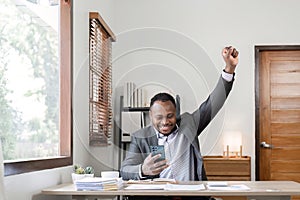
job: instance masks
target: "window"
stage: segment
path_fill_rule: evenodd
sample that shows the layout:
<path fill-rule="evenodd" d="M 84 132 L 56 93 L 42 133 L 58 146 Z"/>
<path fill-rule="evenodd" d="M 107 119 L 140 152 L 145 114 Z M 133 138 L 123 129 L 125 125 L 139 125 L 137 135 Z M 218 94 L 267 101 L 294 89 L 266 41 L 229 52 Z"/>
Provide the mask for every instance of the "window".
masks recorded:
<path fill-rule="evenodd" d="M 67 0 L 56 1 L 0 0 L 0 44 L 1 48 L 0 55 L 0 103 L 0 114 L 1 118 L 0 127 L 0 137 L 2 144 L 4 157 L 5 175 L 9 175 L 63 166 L 72 165 L 71 132 L 72 119 L 71 114 L 71 90 L 72 86 L 71 67 L 71 2 Z"/>

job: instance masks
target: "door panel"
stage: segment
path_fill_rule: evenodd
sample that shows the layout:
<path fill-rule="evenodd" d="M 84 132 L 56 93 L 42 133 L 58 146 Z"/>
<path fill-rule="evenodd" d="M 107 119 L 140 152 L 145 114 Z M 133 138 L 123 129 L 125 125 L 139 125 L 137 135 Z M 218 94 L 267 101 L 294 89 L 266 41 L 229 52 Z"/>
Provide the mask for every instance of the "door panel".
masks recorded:
<path fill-rule="evenodd" d="M 280 180 L 284 181 L 288 180 L 293 181 L 299 182 L 298 181 L 300 177 L 300 173 L 281 173 L 275 172 L 277 173 L 272 173 L 271 179 L 274 180 Z M 298 196 L 297 197 L 298 199 Z"/>
<path fill-rule="evenodd" d="M 259 67 L 257 76 L 259 81 L 257 108 L 259 117 L 257 141 L 260 145 L 263 141 L 266 143 L 265 147 L 257 147 L 259 152 L 257 161 L 259 161 L 258 176 L 258 180 L 290 180 L 300 182 L 300 50 L 288 51 L 284 50 L 259 51 Z M 293 197 L 293 199 L 300 199 L 299 197 Z"/>
<path fill-rule="evenodd" d="M 296 161 L 300 160 L 300 155 L 299 148 L 286 148 L 288 147 L 282 148 L 277 148 L 279 147 L 272 149 L 272 153 L 270 158 L 273 160 L 286 160 L 291 162 L 288 164 L 293 164 L 294 161 Z M 264 179 L 267 180 L 269 179 Z M 269 151 L 271 151 L 270 149 Z M 268 160 L 270 160 L 269 158 Z"/>
<path fill-rule="evenodd" d="M 287 98 L 287 99 L 291 97 L 299 97 L 300 95 L 300 93 L 299 88 L 300 84 L 296 84 L 288 83 L 285 84 L 281 83 L 282 84 L 271 83 L 271 97 L 274 98 L 278 98 L 282 97 L 283 98 Z"/>
<path fill-rule="evenodd" d="M 271 122 L 274 123 L 278 123 L 283 122 L 288 123 L 292 122 L 299 123 L 300 119 L 300 110 L 293 110 L 281 109 L 279 110 L 272 110 L 271 113 Z"/>
<path fill-rule="evenodd" d="M 285 172 L 287 173 L 292 172 L 299 173 L 300 165 L 300 161 L 297 161 L 292 164 L 294 165 L 289 165 L 289 161 L 273 161 L 272 163 L 272 167 L 275 172 Z"/>
<path fill-rule="evenodd" d="M 299 134 L 300 127 L 300 123 L 272 123 L 271 132 L 274 134 Z"/>
<path fill-rule="evenodd" d="M 273 134 L 272 142 L 275 147 L 298 147 L 300 143 L 300 135 L 298 134 L 292 135 L 294 134 L 289 134 L 281 135 Z"/>

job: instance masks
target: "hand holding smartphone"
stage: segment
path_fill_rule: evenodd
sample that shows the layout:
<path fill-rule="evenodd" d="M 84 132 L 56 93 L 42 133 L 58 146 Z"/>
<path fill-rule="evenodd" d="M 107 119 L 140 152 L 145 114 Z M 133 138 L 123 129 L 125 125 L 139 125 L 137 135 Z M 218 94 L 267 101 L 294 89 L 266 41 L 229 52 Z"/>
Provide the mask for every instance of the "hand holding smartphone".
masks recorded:
<path fill-rule="evenodd" d="M 154 156 L 158 154 L 161 154 L 161 158 L 160 156 L 155 162 L 158 162 L 166 159 L 165 156 L 165 152 L 164 147 L 163 145 L 160 145 L 156 146 L 150 146 L 150 150 L 153 157 Z"/>
<path fill-rule="evenodd" d="M 159 145 L 157 146 L 150 146 L 150 152 L 151 152 L 145 159 L 142 165 L 141 164 L 142 170 L 141 168 L 142 176 L 153 175 L 157 175 L 169 166 L 166 162 L 164 146 L 163 145 Z M 158 154 L 162 155 L 159 157 L 154 158 L 152 157 Z"/>

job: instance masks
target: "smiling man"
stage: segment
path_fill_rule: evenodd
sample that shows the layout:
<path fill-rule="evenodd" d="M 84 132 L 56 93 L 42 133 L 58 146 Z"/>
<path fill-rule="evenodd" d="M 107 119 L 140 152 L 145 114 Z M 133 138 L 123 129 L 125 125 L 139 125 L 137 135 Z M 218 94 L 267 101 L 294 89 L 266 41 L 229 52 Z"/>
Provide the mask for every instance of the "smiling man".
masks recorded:
<path fill-rule="evenodd" d="M 150 113 L 151 125 L 132 134 L 132 138 L 130 147 L 120 169 L 121 175 L 124 180 L 133 179 L 166 178 L 171 178 L 180 181 L 189 181 L 206 180 L 206 177 L 199 145 L 198 137 L 216 115 L 223 105 L 228 95 L 231 90 L 234 79 L 234 72 L 238 62 L 238 51 L 232 47 L 225 47 L 222 51 L 222 55 L 226 65 L 222 73 L 216 86 L 207 99 L 192 113 L 184 113 L 181 115 L 177 115 L 176 110 L 176 104 L 174 99 L 169 93 L 161 93 L 157 94 L 151 99 L 150 106 Z M 164 148 L 166 159 L 161 159 L 161 154 L 154 154 L 151 150 L 153 146 L 156 147 L 160 146 Z M 191 199 L 208 199 L 208 197 L 194 197 Z M 166 196 L 161 199 L 168 199 Z"/>

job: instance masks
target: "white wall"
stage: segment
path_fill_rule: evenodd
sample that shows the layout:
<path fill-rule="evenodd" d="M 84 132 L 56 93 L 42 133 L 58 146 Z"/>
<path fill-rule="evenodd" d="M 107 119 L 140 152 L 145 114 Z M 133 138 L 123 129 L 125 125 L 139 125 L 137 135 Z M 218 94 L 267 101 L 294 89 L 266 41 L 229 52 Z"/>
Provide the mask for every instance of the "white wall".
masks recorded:
<path fill-rule="evenodd" d="M 73 50 L 74 82 L 74 95 L 73 93 L 74 106 L 74 162 L 83 165 L 92 165 L 95 169 L 96 175 L 100 175 L 101 170 L 116 168 L 114 160 L 117 155 L 114 152 L 114 145 L 107 147 L 89 147 L 89 90 L 88 86 L 89 80 L 89 65 L 88 61 L 89 57 L 89 19 L 89 12 L 98 12 L 110 27 L 114 31 L 113 1 L 97 0 L 98 1 L 88 0 L 89 1 L 76 0 L 74 6 L 74 19 L 73 28 L 74 40 L 73 38 L 74 46 Z"/>
<path fill-rule="evenodd" d="M 182 111 L 191 111 L 197 107 L 198 103 L 204 100 L 217 79 L 224 65 L 220 52 L 224 46 L 231 44 L 237 47 L 240 52 L 240 63 L 237 70 L 234 87 L 224 108 L 201 138 L 202 150 L 203 154 L 222 154 L 222 134 L 226 131 L 237 130 L 243 132 L 244 153 L 252 157 L 252 176 L 254 180 L 254 128 L 255 124 L 254 113 L 255 104 L 254 99 L 254 45 L 293 44 L 300 45 L 300 14 L 299 10 L 300 0 L 263 0 L 242 1 L 230 0 L 225 1 L 215 0 L 191 0 L 187 1 L 177 0 L 116 0 L 112 1 L 100 0 L 74 0 L 74 21 L 73 25 L 74 43 L 73 59 L 74 69 L 74 163 L 94 165 L 97 173 L 104 169 L 116 168 L 117 149 L 115 145 L 105 148 L 89 148 L 88 143 L 88 18 L 88 11 L 98 11 L 109 25 L 117 37 L 117 41 L 113 46 L 113 75 L 115 119 L 118 124 L 118 99 L 121 94 L 123 82 L 130 80 L 136 82 L 138 86 L 152 87 L 156 90 L 167 90 L 182 97 Z M 58 199 L 58 197 L 50 198 L 39 194 L 41 189 L 60 183 L 70 181 L 71 167 L 62 168 L 6 177 L 5 182 L 8 200 L 19 199 L 33 200 L 44 199 Z M 155 91 L 149 91 L 149 96 Z"/>
<path fill-rule="evenodd" d="M 118 109 L 118 96 L 122 94 L 122 86 L 124 82 L 131 80 L 141 87 L 151 85 L 159 90 L 168 90 L 182 97 L 182 111 L 190 111 L 196 108 L 199 102 L 203 101 L 214 84 L 224 66 L 220 51 L 224 46 L 233 45 L 240 51 L 240 62 L 236 72 L 236 80 L 232 91 L 224 108 L 221 112 L 200 138 L 203 155 L 221 155 L 223 150 L 223 133 L 227 131 L 240 131 L 242 135 L 244 154 L 252 157 L 252 180 L 255 175 L 255 94 L 254 72 L 255 68 L 254 45 L 299 45 L 300 41 L 300 12 L 298 12 L 300 1 L 294 0 L 281 1 L 277 0 L 254 1 L 218 0 L 191 0 L 187 1 L 177 0 L 128 0 L 124 1 L 118 0 L 115 5 L 115 32 L 117 36 L 117 42 L 114 46 L 113 53 L 114 68 L 113 75 L 115 94 L 115 108 Z"/>

